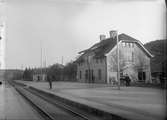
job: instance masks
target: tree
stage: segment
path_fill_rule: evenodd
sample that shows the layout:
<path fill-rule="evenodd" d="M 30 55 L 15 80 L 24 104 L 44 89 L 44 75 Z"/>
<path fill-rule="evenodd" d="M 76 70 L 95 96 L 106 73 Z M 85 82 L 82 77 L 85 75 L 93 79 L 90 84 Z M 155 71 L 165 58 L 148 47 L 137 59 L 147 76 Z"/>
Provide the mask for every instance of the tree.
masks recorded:
<path fill-rule="evenodd" d="M 23 73 L 23 79 L 26 80 L 32 80 L 32 77 L 33 69 L 28 68 L 30 69 L 28 69 L 26 68 Z"/>
<path fill-rule="evenodd" d="M 76 81 L 77 70 L 77 66 L 76 63 L 72 62 L 69 63 L 65 66 L 63 71 L 63 75 L 65 79 L 65 80 L 70 81 Z"/>
<path fill-rule="evenodd" d="M 62 76 L 61 78 L 63 70 L 63 65 L 57 63 L 51 66 L 47 69 L 47 75 L 51 77 L 50 78 L 53 80 L 51 81 L 58 81 L 62 80 Z"/>

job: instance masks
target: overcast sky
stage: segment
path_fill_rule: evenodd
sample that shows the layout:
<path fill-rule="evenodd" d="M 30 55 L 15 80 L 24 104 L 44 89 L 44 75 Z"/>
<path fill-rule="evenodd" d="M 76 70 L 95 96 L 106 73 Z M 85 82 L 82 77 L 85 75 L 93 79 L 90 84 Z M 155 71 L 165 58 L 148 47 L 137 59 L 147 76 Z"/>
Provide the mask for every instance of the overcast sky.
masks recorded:
<path fill-rule="evenodd" d="M 109 37 L 109 30 L 117 30 L 121 33 L 127 34 L 139 40 L 144 44 L 144 43 L 158 39 L 162 39 L 166 37 L 165 35 L 166 31 L 166 9 L 165 5 L 164 0 L 6 0 L 6 2 L 2 4 L 5 5 L 5 12 L 1 12 L 1 16 L 5 15 L 6 29 L 6 64 L 7 68 L 21 68 L 21 66 L 26 67 L 40 67 L 40 44 L 43 49 L 43 63 L 46 57 L 46 64 L 49 65 L 56 63 L 61 63 L 62 55 L 64 59 L 64 64 L 70 61 L 75 59 L 79 52 L 89 47 L 95 43 L 99 41 L 99 34 L 105 34 Z"/>

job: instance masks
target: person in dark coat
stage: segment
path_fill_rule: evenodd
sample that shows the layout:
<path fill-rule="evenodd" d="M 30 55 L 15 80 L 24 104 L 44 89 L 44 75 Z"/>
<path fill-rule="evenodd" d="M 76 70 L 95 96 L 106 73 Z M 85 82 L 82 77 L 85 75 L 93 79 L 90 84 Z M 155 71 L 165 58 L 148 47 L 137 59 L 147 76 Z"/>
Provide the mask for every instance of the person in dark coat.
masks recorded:
<path fill-rule="evenodd" d="M 49 75 L 47 76 L 47 80 L 49 83 L 49 88 L 52 89 L 52 81 Z"/>
<path fill-rule="evenodd" d="M 128 75 L 127 74 L 125 78 L 126 86 L 130 86 L 130 81 L 131 81 Z"/>

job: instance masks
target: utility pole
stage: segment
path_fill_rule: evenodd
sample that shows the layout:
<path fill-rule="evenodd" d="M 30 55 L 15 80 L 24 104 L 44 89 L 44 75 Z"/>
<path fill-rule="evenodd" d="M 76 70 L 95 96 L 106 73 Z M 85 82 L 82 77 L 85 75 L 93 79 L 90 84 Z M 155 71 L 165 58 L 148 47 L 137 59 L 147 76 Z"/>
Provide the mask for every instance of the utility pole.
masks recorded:
<path fill-rule="evenodd" d="M 21 64 L 21 70 L 23 70 L 23 64 Z"/>
<path fill-rule="evenodd" d="M 118 90 L 120 90 L 120 72 L 119 59 L 119 44 L 118 46 L 119 40 L 118 35 L 118 31 L 116 31 L 116 35 L 117 43 L 117 74 L 118 86 Z"/>
<path fill-rule="evenodd" d="M 61 80 L 64 80 L 63 69 L 62 67 L 61 74 Z M 63 66 L 63 60 L 64 60 L 62 55 L 62 59 L 61 63 Z"/>
<path fill-rule="evenodd" d="M 45 69 L 47 65 L 46 54 L 46 50 L 44 44 L 42 48 L 43 48 L 43 59 L 44 63 L 43 61 L 43 66 Z"/>
<path fill-rule="evenodd" d="M 62 55 L 62 62 L 61 60 L 62 64 L 63 66 L 64 59 Z"/>
<path fill-rule="evenodd" d="M 43 65 L 42 60 L 42 41 L 40 39 L 40 54 L 41 52 L 40 59 L 40 65 L 41 63 L 40 68 L 41 66 L 40 70 L 41 68 L 41 73 L 40 78 L 42 81 L 42 63 Z"/>

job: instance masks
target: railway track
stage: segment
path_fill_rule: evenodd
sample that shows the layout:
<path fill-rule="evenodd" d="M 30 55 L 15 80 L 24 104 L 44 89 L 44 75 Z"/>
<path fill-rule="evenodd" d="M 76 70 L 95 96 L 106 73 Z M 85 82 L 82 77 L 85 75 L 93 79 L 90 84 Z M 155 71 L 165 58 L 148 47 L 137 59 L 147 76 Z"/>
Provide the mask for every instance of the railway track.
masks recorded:
<path fill-rule="evenodd" d="M 14 83 L 9 83 L 12 84 L 17 91 L 28 101 L 29 101 L 34 108 L 40 113 L 45 120 L 99 120 L 101 119 L 96 116 L 85 113 L 80 110 L 78 110 L 67 105 L 62 103 L 62 102 L 55 100 L 47 96 L 41 94 L 35 91 L 28 88 L 27 86 L 21 85 Z"/>
<path fill-rule="evenodd" d="M 55 118 L 51 115 L 39 105 L 35 104 L 34 101 L 31 100 L 28 96 L 24 95 L 24 93 L 19 89 L 21 88 L 16 88 L 17 91 L 30 103 L 33 107 L 34 108 L 38 111 L 36 112 L 40 112 L 38 113 L 46 120 L 55 120 Z"/>

